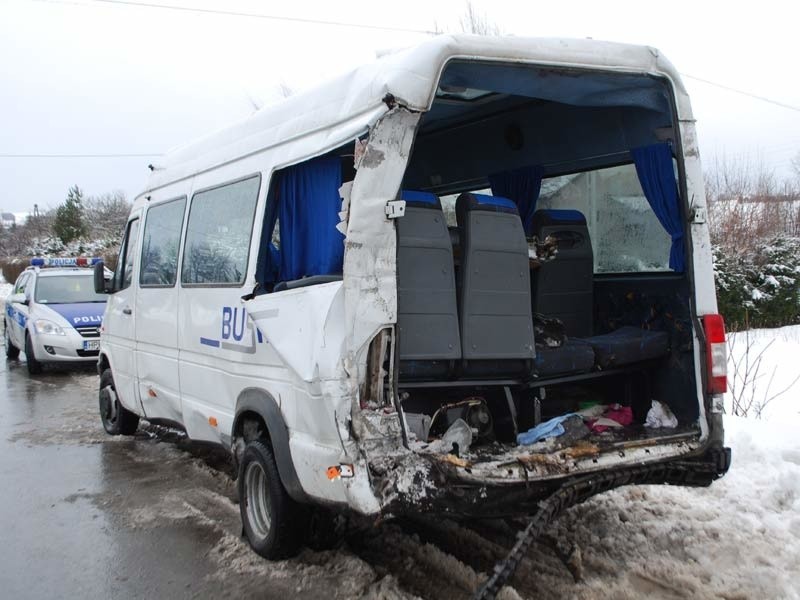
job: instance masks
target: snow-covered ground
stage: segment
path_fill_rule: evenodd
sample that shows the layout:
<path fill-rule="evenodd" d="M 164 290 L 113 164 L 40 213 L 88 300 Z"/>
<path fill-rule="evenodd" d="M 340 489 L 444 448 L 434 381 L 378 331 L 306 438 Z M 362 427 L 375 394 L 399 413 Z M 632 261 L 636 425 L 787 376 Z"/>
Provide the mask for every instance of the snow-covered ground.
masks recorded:
<path fill-rule="evenodd" d="M 733 450 L 733 464 L 729 474 L 706 489 L 654 486 L 632 486 L 599 496 L 569 511 L 556 525 L 560 538 L 569 540 L 580 548 L 585 568 L 585 578 L 582 583 L 565 585 L 553 582 L 556 590 L 550 597 L 616 598 L 800 598 L 800 419 L 759 421 L 734 417 L 725 417 L 726 442 Z"/>
<path fill-rule="evenodd" d="M 776 329 L 756 329 L 728 335 L 729 349 L 728 371 L 729 389 L 726 399 L 726 412 L 734 414 L 734 399 L 738 400 L 741 409 L 747 409 L 747 417 L 757 417 L 759 408 L 763 408 L 761 418 L 772 420 L 780 419 L 800 422 L 800 324 Z"/>
<path fill-rule="evenodd" d="M 7 282 L 4 277 L 2 271 L 0 271 L 0 305 L 3 305 L 7 296 L 11 293 L 12 287 L 12 283 Z"/>

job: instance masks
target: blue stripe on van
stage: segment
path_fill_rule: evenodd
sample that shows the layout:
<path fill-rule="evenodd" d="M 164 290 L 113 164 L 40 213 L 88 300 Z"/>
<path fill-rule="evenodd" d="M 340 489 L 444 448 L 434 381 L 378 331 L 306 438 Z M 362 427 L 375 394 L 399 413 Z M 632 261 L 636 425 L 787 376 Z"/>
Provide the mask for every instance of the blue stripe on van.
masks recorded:
<path fill-rule="evenodd" d="M 220 345 L 220 341 L 202 337 L 200 337 L 200 343 L 204 345 L 207 345 L 213 347 L 219 347 Z"/>

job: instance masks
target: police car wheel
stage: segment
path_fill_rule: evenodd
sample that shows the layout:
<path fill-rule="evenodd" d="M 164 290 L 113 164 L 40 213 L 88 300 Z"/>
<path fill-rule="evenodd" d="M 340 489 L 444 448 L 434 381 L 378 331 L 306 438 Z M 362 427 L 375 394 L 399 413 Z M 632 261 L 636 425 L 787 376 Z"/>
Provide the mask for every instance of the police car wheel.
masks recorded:
<path fill-rule="evenodd" d="M 20 351 L 13 343 L 10 338 L 8 330 L 8 326 L 7 322 L 4 322 L 4 342 L 5 350 L 7 358 L 12 359 L 17 359 L 19 355 Z"/>
<path fill-rule="evenodd" d="M 137 431 L 139 416 L 124 408 L 117 397 L 111 369 L 105 369 L 100 377 L 99 398 L 99 407 L 102 424 L 109 435 L 132 435 Z"/>
<path fill-rule="evenodd" d="M 268 444 L 261 441 L 251 441 L 246 446 L 240 462 L 237 482 L 241 517 L 244 531 L 250 545 L 254 551 L 263 557 L 272 560 L 290 557 L 296 554 L 300 547 L 303 516 L 300 507 L 287 493 L 281 481 L 273 453 Z"/>
<path fill-rule="evenodd" d="M 30 375 L 37 375 L 42 373 L 43 367 L 42 363 L 36 359 L 33 350 L 31 339 L 29 334 L 26 334 L 25 345 L 25 351 L 27 368 Z"/>

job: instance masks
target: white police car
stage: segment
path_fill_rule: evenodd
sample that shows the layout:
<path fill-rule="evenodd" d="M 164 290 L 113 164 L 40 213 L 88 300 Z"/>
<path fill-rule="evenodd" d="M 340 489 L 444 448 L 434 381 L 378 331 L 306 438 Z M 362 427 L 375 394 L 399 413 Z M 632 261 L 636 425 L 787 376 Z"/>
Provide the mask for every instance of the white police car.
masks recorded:
<path fill-rule="evenodd" d="M 100 259 L 74 258 L 33 258 L 28 268 L 20 274 L 11 293 L 6 299 L 4 315 L 4 341 L 7 358 L 17 358 L 21 349 L 26 355 L 28 371 L 32 374 L 40 373 L 44 363 L 95 362 L 98 355 L 100 330 L 107 296 L 95 293 L 92 270 L 86 268 L 96 263 Z"/>

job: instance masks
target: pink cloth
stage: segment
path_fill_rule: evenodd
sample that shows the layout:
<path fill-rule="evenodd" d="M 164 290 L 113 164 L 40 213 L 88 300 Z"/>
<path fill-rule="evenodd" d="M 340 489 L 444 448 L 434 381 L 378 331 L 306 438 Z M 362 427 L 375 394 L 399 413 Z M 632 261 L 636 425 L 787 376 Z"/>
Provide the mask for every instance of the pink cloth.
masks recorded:
<path fill-rule="evenodd" d="M 622 406 L 618 404 L 610 405 L 608 410 L 603 413 L 602 418 L 611 420 L 617 423 L 621 426 L 625 426 L 630 425 L 633 421 L 632 407 Z M 597 419 L 593 419 L 588 422 L 588 425 L 593 432 L 601 433 L 610 428 L 610 425 L 597 424 Z"/>

